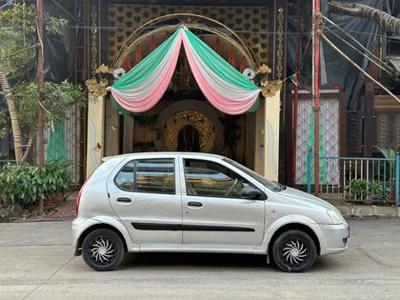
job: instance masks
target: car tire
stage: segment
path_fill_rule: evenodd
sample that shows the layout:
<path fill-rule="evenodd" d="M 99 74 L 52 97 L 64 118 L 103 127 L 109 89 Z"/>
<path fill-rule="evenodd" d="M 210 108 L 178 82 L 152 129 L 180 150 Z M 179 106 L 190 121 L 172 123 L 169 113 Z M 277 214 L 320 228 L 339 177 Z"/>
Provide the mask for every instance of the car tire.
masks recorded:
<path fill-rule="evenodd" d="M 123 242 L 118 234 L 114 230 L 103 228 L 94 230 L 86 236 L 82 244 L 82 255 L 83 259 L 88 266 L 97 271 L 110 271 L 119 267 L 123 260 L 125 255 L 125 248 Z"/>
<path fill-rule="evenodd" d="M 287 272 L 303 272 L 309 270 L 315 263 L 317 256 L 317 249 L 314 240 L 306 233 L 300 230 L 288 230 L 279 235 L 273 244 L 272 253 L 274 261 L 280 270 Z"/>

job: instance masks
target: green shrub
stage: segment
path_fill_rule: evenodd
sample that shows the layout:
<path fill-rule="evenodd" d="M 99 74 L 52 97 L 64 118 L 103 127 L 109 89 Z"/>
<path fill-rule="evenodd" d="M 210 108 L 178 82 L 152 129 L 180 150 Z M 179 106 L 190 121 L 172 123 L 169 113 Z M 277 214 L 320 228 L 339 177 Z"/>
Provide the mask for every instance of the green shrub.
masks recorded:
<path fill-rule="evenodd" d="M 365 200 L 368 194 L 368 183 L 366 180 L 358 179 L 352 179 L 346 187 L 346 189 L 350 194 L 350 198 L 353 200 Z"/>
<path fill-rule="evenodd" d="M 7 203 L 25 205 L 25 206 L 33 203 L 38 200 L 42 199 L 44 200 L 51 199 L 57 195 L 66 193 L 70 189 L 71 181 L 68 166 L 65 162 L 55 161 L 47 162 L 43 168 L 28 164 L 6 164 L 0 171 L 0 203 Z"/>
<path fill-rule="evenodd" d="M 389 195 L 387 190 L 386 190 L 382 184 L 375 180 L 371 182 L 369 186 L 369 191 L 374 201 L 374 203 L 379 204 L 387 204 L 389 199 Z"/>
<path fill-rule="evenodd" d="M 384 204 L 388 203 L 388 193 L 380 182 L 375 180 L 370 182 L 362 179 L 352 179 L 346 187 L 346 191 L 350 193 L 350 199 L 360 201 L 366 200 L 369 195 L 375 203 Z"/>

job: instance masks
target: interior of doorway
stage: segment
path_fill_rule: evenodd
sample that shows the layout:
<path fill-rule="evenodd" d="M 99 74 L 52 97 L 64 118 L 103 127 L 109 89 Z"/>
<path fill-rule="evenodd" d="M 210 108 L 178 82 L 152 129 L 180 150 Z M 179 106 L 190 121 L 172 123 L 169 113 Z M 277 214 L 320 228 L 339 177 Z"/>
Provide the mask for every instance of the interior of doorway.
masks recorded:
<path fill-rule="evenodd" d="M 191 125 L 185 125 L 179 130 L 178 134 L 177 143 L 177 151 L 190 152 L 199 152 L 201 151 L 200 146 L 200 135 L 199 131 L 195 126 Z"/>

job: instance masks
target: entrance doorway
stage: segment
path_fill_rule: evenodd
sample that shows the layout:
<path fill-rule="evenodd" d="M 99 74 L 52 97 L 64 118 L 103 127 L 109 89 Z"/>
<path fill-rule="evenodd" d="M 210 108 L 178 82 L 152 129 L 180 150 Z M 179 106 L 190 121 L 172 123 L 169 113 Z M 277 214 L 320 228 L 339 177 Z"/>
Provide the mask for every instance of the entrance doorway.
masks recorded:
<path fill-rule="evenodd" d="M 89 102 L 88 117 L 87 175 L 91 173 L 101 162 L 101 157 L 125 153 L 153 151 L 170 151 L 185 150 L 221 154 L 242 163 L 273 180 L 277 179 L 277 165 L 279 138 L 279 115 L 280 107 L 279 94 L 262 102 L 257 112 L 250 112 L 237 115 L 229 115 L 221 112 L 226 110 L 218 103 L 220 111 L 210 104 L 200 90 L 188 63 L 187 54 L 182 52 L 169 84 L 162 87 L 167 88 L 155 106 L 143 111 L 132 109 L 136 113 L 125 114 L 112 107 L 112 102 L 108 95 L 100 101 Z M 176 14 L 155 19 L 155 23 L 149 22 L 134 32 L 126 41 L 116 57 L 112 66 L 116 68 L 123 67 L 127 72 L 176 31 L 180 24 L 185 24 L 185 27 L 194 31 L 195 35 L 240 72 L 249 68 L 253 70 L 259 65 L 251 51 L 231 29 L 216 21 L 206 17 L 186 13 L 182 15 Z M 171 18 L 177 19 L 173 22 L 169 22 Z M 211 90 L 216 90 L 208 83 Z M 265 107 L 268 102 L 268 111 Z"/>
<path fill-rule="evenodd" d="M 181 151 L 214 153 L 224 155 L 254 168 L 255 122 L 255 112 L 237 115 L 230 115 L 223 113 L 210 104 L 200 89 L 191 69 L 187 55 L 182 46 L 174 73 L 166 91 L 160 101 L 153 107 L 146 111 L 131 115 L 119 116 L 117 112 L 113 112 L 111 105 L 106 105 L 106 129 L 109 133 L 106 137 L 105 154 L 112 155 L 117 153 L 158 151 Z M 183 24 L 221 57 L 241 73 L 247 68 L 253 69 L 258 65 L 256 57 L 252 51 L 234 31 L 225 25 L 206 16 L 189 13 L 163 15 L 140 27 L 128 37 L 113 63 L 115 67 L 122 67 L 127 71 L 139 63 L 141 59 L 156 50 L 156 46 L 164 43 Z"/>
<path fill-rule="evenodd" d="M 104 156 L 136 152 L 161 151 L 177 151 L 214 153 L 229 157 L 254 169 L 254 154 L 256 114 L 251 113 L 234 116 L 228 115 L 218 111 L 205 99 L 196 94 L 196 99 L 179 99 L 178 94 L 169 93 L 153 108 L 143 114 L 119 116 L 111 104 L 111 100 L 107 98 L 105 108 L 105 139 Z"/>

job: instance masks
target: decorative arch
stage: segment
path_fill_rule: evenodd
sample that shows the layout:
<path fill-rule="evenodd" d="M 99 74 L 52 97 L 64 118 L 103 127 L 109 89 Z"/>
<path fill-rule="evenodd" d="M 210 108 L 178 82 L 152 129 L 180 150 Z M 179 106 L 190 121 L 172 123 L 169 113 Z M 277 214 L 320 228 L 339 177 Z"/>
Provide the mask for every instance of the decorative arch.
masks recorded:
<path fill-rule="evenodd" d="M 151 36 L 155 34 L 164 32 L 173 33 L 183 24 L 189 29 L 198 30 L 215 35 L 232 46 L 244 56 L 249 67 L 254 68 L 259 65 L 255 55 L 251 49 L 246 44 L 232 29 L 220 22 L 214 19 L 201 15 L 190 13 L 175 13 L 173 14 L 164 15 L 149 21 L 140 26 L 128 36 L 121 48 L 113 63 L 113 67 L 121 67 L 126 59 L 135 49 L 140 44 Z"/>
<path fill-rule="evenodd" d="M 122 110 L 136 113 L 147 111 L 156 105 L 168 88 L 175 70 L 182 43 L 193 75 L 203 94 L 215 108 L 225 113 L 233 115 L 241 114 L 252 109 L 258 98 L 260 90 L 250 79 L 242 74 L 219 55 L 185 26 L 181 26 L 166 40 L 137 65 L 110 87 L 112 95 Z"/>

